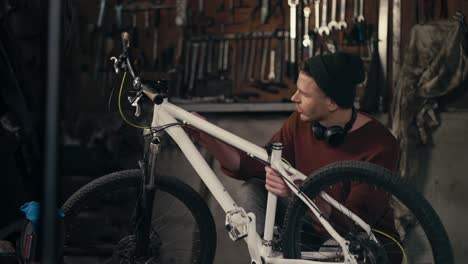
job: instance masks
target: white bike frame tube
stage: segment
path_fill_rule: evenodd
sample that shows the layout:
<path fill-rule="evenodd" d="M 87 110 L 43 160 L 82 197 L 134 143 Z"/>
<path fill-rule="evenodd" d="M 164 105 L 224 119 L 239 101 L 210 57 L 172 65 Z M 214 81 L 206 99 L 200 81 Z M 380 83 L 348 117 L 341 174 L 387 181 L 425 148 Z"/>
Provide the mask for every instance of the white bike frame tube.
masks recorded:
<path fill-rule="evenodd" d="M 164 109 L 174 117 L 177 119 L 185 121 L 189 124 L 221 140 L 226 143 L 246 152 L 251 156 L 256 157 L 264 161 L 264 162 L 268 162 L 268 155 L 266 150 L 246 140 L 235 135 L 212 124 L 205 120 L 194 115 L 179 107 L 168 102 L 162 104 L 163 109 Z"/>
<path fill-rule="evenodd" d="M 224 187 L 217 177 L 183 129 L 179 126 L 174 126 L 166 129 L 167 133 L 172 137 L 197 173 L 223 209 L 226 213 L 230 211 L 237 207 L 237 206 L 233 199 Z M 162 104 L 161 106 L 155 106 L 152 126 L 159 126 L 177 122 L 164 108 Z"/>
<path fill-rule="evenodd" d="M 264 240 L 269 241 L 271 241 L 273 237 L 273 231 L 275 220 L 276 211 L 277 205 L 277 197 L 274 193 L 268 192 L 267 204 L 265 221 L 264 232 Z"/>
<path fill-rule="evenodd" d="M 267 206 L 266 211 L 264 231 L 264 239 L 266 242 L 263 248 L 263 252 L 266 256 L 270 256 L 272 251 L 272 247 L 271 242 L 273 238 L 276 211 L 277 207 L 277 203 L 278 197 L 274 194 L 269 191 L 268 190 Z M 271 164 L 275 165 L 281 163 L 282 151 L 282 143 L 280 149 L 275 148 L 275 146 L 272 146 L 271 161 L 270 159 Z"/>

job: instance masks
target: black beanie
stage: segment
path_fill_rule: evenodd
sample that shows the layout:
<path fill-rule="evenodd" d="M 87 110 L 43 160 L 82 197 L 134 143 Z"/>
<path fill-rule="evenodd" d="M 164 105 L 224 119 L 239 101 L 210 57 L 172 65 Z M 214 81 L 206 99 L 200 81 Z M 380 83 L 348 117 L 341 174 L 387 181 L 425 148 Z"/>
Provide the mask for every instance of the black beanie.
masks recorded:
<path fill-rule="evenodd" d="M 332 54 L 318 55 L 308 59 L 304 64 L 303 71 L 315 80 L 322 91 L 329 97 L 335 101 L 337 105 L 343 108 L 349 108 L 353 106 L 356 90 L 356 85 L 364 81 L 365 75 L 363 63 L 360 57 L 352 54 L 341 52 L 337 52 Z"/>

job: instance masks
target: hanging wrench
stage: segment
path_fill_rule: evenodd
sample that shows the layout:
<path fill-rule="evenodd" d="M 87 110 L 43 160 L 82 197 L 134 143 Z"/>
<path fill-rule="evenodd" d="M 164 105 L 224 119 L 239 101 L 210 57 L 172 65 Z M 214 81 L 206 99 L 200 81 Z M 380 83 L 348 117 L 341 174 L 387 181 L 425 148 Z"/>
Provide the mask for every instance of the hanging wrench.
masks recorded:
<path fill-rule="evenodd" d="M 224 80 L 226 78 L 225 74 L 227 74 L 228 67 L 229 49 L 229 44 L 228 39 L 225 39 L 223 42 L 223 61 L 221 71 L 220 80 Z"/>
<path fill-rule="evenodd" d="M 305 23 L 304 32 L 303 41 L 302 43 L 304 47 L 308 47 L 311 43 L 310 37 L 309 34 L 309 19 L 311 11 L 309 7 L 305 6 L 303 10 L 304 16 L 304 25 Z"/>
<path fill-rule="evenodd" d="M 320 4 L 320 0 L 314 0 L 315 19 L 315 32 L 317 32 L 318 34 L 319 28 L 319 23 L 320 25 L 319 18 L 319 12 Z"/>
<path fill-rule="evenodd" d="M 273 48 L 270 52 L 270 60 L 269 65 L 270 70 L 268 76 L 268 80 L 270 81 L 274 81 L 276 79 L 275 70 L 275 51 Z"/>
<path fill-rule="evenodd" d="M 296 8 L 299 2 L 299 0 L 288 0 L 288 4 L 290 7 L 290 39 L 295 39 L 296 37 Z"/>
<path fill-rule="evenodd" d="M 252 35 L 252 39 L 250 45 L 250 55 L 248 67 L 248 79 L 251 83 L 252 82 L 255 80 L 254 73 L 254 67 L 256 55 L 257 46 L 256 42 L 257 34 L 253 33 Z"/>
<path fill-rule="evenodd" d="M 360 0 L 359 13 L 358 18 L 357 16 L 357 21 L 360 22 L 364 22 L 365 18 L 364 17 L 364 11 L 363 13 L 364 7 L 364 0 Z"/>
<path fill-rule="evenodd" d="M 358 13 L 359 4 L 358 3 L 359 0 L 353 0 L 354 4 L 353 15 L 353 20 L 356 21 L 357 21 Z"/>
<path fill-rule="evenodd" d="M 192 44 L 192 52 L 191 69 L 189 83 L 188 90 L 187 92 L 189 96 L 193 96 L 194 94 L 194 90 L 196 74 L 196 68 L 198 60 L 198 54 L 199 46 L 200 44 L 195 42 L 195 43 Z"/>
<path fill-rule="evenodd" d="M 186 17 L 187 11 L 187 0 L 176 0 L 176 11 L 175 24 L 178 26 L 182 26 L 186 24 L 187 15 Z"/>
<path fill-rule="evenodd" d="M 328 24 L 328 27 L 331 29 L 329 30 L 338 29 L 338 22 L 336 20 L 336 12 L 337 8 L 336 1 L 338 0 L 332 0 L 332 7 L 331 16 L 331 20 Z"/>
<path fill-rule="evenodd" d="M 202 80 L 204 77 L 205 70 L 205 66 L 206 62 L 205 63 L 206 58 L 205 58 L 207 46 L 207 42 L 203 41 L 202 40 L 200 50 L 201 48 L 200 57 L 200 64 L 198 70 L 197 78 L 198 80 Z"/>
<path fill-rule="evenodd" d="M 345 21 L 346 2 L 346 0 L 341 0 L 340 15 L 340 21 L 338 23 L 338 28 L 341 30 L 343 30 L 347 28 L 347 23 Z"/>
<path fill-rule="evenodd" d="M 290 69 L 290 74 L 293 80 L 294 79 L 296 78 L 297 67 L 296 60 L 295 48 L 296 30 L 296 8 L 299 2 L 299 0 L 288 0 L 288 4 L 290 7 L 290 34 L 289 34 L 291 42 L 290 49 L 290 64 L 288 68 Z"/>
<path fill-rule="evenodd" d="M 324 33 L 327 35 L 331 34 L 330 33 L 330 30 L 327 25 L 327 0 L 324 0 L 322 6 L 322 21 L 321 25 L 319 29 L 319 35 L 321 35 L 321 37 Z"/>

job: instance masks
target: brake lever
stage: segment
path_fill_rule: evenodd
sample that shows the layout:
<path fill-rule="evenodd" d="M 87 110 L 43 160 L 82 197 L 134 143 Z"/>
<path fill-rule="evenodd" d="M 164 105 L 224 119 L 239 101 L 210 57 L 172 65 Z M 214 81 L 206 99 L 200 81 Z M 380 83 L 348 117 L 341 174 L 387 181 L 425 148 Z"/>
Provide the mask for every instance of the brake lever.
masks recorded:
<path fill-rule="evenodd" d="M 132 106 L 135 107 L 136 107 L 135 112 L 135 114 L 133 114 L 137 117 L 140 117 L 141 113 L 141 107 L 139 103 L 143 95 L 143 93 L 142 92 L 138 92 L 138 94 L 134 97 L 128 96 L 128 99 Z"/>

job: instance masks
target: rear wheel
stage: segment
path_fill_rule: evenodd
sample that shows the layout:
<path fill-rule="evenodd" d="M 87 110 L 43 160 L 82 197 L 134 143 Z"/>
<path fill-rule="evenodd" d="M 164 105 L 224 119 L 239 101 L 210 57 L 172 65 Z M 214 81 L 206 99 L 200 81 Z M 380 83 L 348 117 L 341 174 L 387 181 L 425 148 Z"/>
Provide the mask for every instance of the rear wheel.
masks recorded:
<path fill-rule="evenodd" d="M 64 263 L 212 263 L 216 246 L 216 234 L 214 221 L 206 204 L 198 194 L 192 188 L 173 177 L 158 176 L 156 182 L 156 189 L 150 230 L 149 256 L 134 258 L 135 240 L 135 210 L 141 186 L 141 174 L 139 170 L 131 170 L 117 172 L 104 176 L 89 183 L 72 195 L 64 204 L 62 209 L 65 213 L 65 230 Z"/>
<path fill-rule="evenodd" d="M 434 210 L 426 200 L 399 176 L 384 168 L 367 162 L 347 161 L 332 164 L 313 173 L 303 185 L 302 190 L 306 196 L 313 200 L 329 222 L 339 234 L 350 242 L 350 250 L 358 259 L 358 263 L 423 263 L 450 264 L 454 262 L 449 239 L 442 224 Z M 285 258 L 302 259 L 331 262 L 344 262 L 341 248 L 333 238 L 328 234 L 302 201 L 295 197 L 288 208 L 284 222 L 283 251 Z M 344 205 L 369 224 L 378 242 L 373 241 L 369 236 L 348 217 L 338 210 L 329 206 L 320 196 L 320 192 L 325 192 Z"/>

